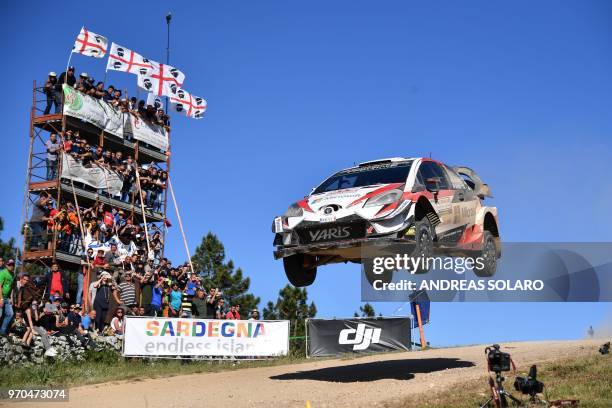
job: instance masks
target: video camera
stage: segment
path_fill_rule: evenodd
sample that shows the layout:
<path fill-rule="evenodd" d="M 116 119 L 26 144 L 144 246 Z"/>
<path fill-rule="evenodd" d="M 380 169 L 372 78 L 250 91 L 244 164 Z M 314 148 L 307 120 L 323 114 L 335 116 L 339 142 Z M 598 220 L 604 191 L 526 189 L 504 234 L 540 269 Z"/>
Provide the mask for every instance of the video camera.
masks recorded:
<path fill-rule="evenodd" d="M 487 356 L 488 369 L 493 372 L 498 373 L 511 370 L 511 357 L 509 353 L 502 352 L 500 349 L 500 345 L 496 344 L 485 348 L 485 353 Z"/>
<path fill-rule="evenodd" d="M 529 395 L 533 397 L 537 394 L 543 392 L 544 387 L 543 383 L 537 380 L 537 369 L 536 365 L 532 365 L 529 371 L 527 378 L 523 377 L 516 377 L 514 384 L 515 390 L 521 392 L 522 394 Z"/>

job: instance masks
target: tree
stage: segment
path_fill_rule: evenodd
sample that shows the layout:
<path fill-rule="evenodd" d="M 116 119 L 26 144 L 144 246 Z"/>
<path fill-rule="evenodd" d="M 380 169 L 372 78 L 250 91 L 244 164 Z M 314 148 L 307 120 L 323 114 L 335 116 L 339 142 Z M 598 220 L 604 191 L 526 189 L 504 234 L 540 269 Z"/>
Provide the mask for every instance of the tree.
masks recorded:
<path fill-rule="evenodd" d="M 290 320 L 291 336 L 294 338 L 290 341 L 292 353 L 297 354 L 303 354 L 305 350 L 305 343 L 304 339 L 305 333 L 305 319 L 315 317 L 317 311 L 316 306 L 313 301 L 308 304 L 308 296 L 306 288 L 298 288 L 287 284 L 284 288 L 279 291 L 279 296 L 276 303 L 269 301 L 263 311 L 263 318 L 269 320 Z"/>
<path fill-rule="evenodd" d="M 361 313 L 361 315 L 357 312 L 354 313 L 354 317 L 375 317 L 376 313 L 373 306 L 369 303 L 366 303 L 362 306 L 360 306 L 359 310 Z"/>
<path fill-rule="evenodd" d="M 20 254 L 19 250 L 15 246 L 15 239 L 11 237 L 6 242 L 0 238 L 0 255 L 5 261 L 9 259 L 18 259 Z M 0 216 L 0 236 L 4 228 L 3 220 Z"/>
<path fill-rule="evenodd" d="M 208 290 L 211 288 L 217 288 L 223 293 L 222 296 L 229 304 L 240 304 L 242 313 L 245 317 L 251 309 L 256 308 L 261 299 L 248 292 L 250 285 L 250 279 L 243 276 L 243 272 L 239 267 L 234 271 L 235 266 L 232 260 L 225 262 L 225 249 L 222 243 L 213 233 L 209 232 L 202 240 L 201 244 L 197 247 L 194 254 L 191 258 L 195 272 L 203 279 L 203 286 Z"/>

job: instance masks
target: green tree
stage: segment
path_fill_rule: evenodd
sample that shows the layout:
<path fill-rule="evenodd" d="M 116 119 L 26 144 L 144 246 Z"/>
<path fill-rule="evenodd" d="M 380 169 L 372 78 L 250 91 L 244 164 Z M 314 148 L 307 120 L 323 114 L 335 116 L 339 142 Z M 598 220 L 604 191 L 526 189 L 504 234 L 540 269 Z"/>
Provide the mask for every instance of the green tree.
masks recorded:
<path fill-rule="evenodd" d="M 201 244 L 197 247 L 194 254 L 191 259 L 196 273 L 203 278 L 203 286 L 208 290 L 211 288 L 217 288 L 223 293 L 222 296 L 229 304 L 241 304 L 241 314 L 246 318 L 250 310 L 258 306 L 260 299 L 249 292 L 250 282 L 250 278 L 243 276 L 243 271 L 239 268 L 235 269 L 234 263 L 231 259 L 226 262 L 225 248 L 219 239 L 213 233 L 209 232 L 202 240 Z"/>
<path fill-rule="evenodd" d="M 0 238 L 0 255 L 5 261 L 11 258 L 14 259 L 19 259 L 20 251 L 16 248 L 15 243 L 15 239 L 11 237 L 8 241 L 4 241 L 4 240 Z M 4 223 L 2 218 L 0 216 L 0 237 L 4 228 Z"/>
<path fill-rule="evenodd" d="M 359 311 L 362 313 L 360 314 L 357 312 L 354 313 L 354 317 L 375 317 L 376 313 L 373 306 L 369 303 L 366 303 L 362 306 L 360 306 Z"/>
<path fill-rule="evenodd" d="M 293 337 L 290 342 L 291 350 L 291 354 L 302 355 L 305 351 L 305 319 L 315 317 L 317 312 L 316 305 L 312 302 L 308 303 L 308 296 L 306 288 L 298 288 L 287 284 L 284 288 L 279 291 L 279 296 L 276 303 L 269 301 L 263 311 L 263 315 L 264 319 L 273 320 L 290 320 L 291 337 Z"/>

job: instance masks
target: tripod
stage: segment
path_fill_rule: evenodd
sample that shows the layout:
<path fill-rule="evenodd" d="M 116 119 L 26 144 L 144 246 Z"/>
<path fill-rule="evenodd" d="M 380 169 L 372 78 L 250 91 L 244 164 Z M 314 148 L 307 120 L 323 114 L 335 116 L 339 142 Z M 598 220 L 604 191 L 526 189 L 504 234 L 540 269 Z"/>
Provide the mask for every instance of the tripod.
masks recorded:
<path fill-rule="evenodd" d="M 502 375 L 501 371 L 496 371 L 495 381 L 493 378 L 489 377 L 489 384 L 491 391 L 491 397 L 479 408 L 486 408 L 492 406 L 489 404 L 493 403 L 495 408 L 505 408 L 509 407 L 508 402 L 508 398 L 513 402 L 515 406 L 522 406 L 522 402 L 510 393 L 504 390 L 503 385 L 504 378 Z"/>

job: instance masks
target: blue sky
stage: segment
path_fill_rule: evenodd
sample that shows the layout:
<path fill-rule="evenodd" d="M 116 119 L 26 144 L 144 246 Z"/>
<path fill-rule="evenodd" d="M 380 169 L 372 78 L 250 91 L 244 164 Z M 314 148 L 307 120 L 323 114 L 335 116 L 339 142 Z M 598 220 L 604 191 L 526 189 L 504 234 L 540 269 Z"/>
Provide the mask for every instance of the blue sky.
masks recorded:
<path fill-rule="evenodd" d="M 379 3 L 361 1 L 255 2 L 209 1 L 178 5 L 174 2 L 82 2 L 78 3 L 4 2 L 0 5 L 5 22 L 0 26 L 5 62 L 1 69 L 5 84 L 4 157 L 0 190 L 4 192 L 0 214 L 5 220 L 4 237 L 19 234 L 27 152 L 28 123 L 32 79 L 43 81 L 48 71 L 63 72 L 72 43 L 82 25 L 152 59 L 165 60 L 165 12 L 173 12 L 171 64 L 186 72 L 185 88 L 209 101 L 207 117 L 199 122 L 182 117 L 173 118 L 172 149 L 172 176 L 191 250 L 210 229 L 223 240 L 228 254 L 252 279 L 252 289 L 264 302 L 275 297 L 286 281 L 281 263 L 272 260 L 271 220 L 334 171 L 361 161 L 383 157 L 429 155 L 446 163 L 470 165 L 491 185 L 500 214 L 501 230 L 505 241 L 612 241 L 610 164 L 612 124 L 612 3 L 604 1 L 555 1 L 496 3 L 486 1 L 429 3 L 398 1 Z M 439 345 L 507 340 L 581 337 L 588 326 L 612 318 L 610 304 L 433 304 L 428 340 Z M 323 316 L 349 316 L 359 307 L 359 266 L 350 265 L 323 267 L 309 293 Z M 98 79 L 103 79 L 105 61 L 75 55 L 73 65 Z M 185 257 L 176 221 L 167 239 L 169 256 L 178 261 Z M 112 71 L 106 81 L 135 93 L 135 77 Z M 399 304 L 375 304 L 383 314 L 391 314 Z M 534 310 L 545 318 L 534 320 Z"/>

